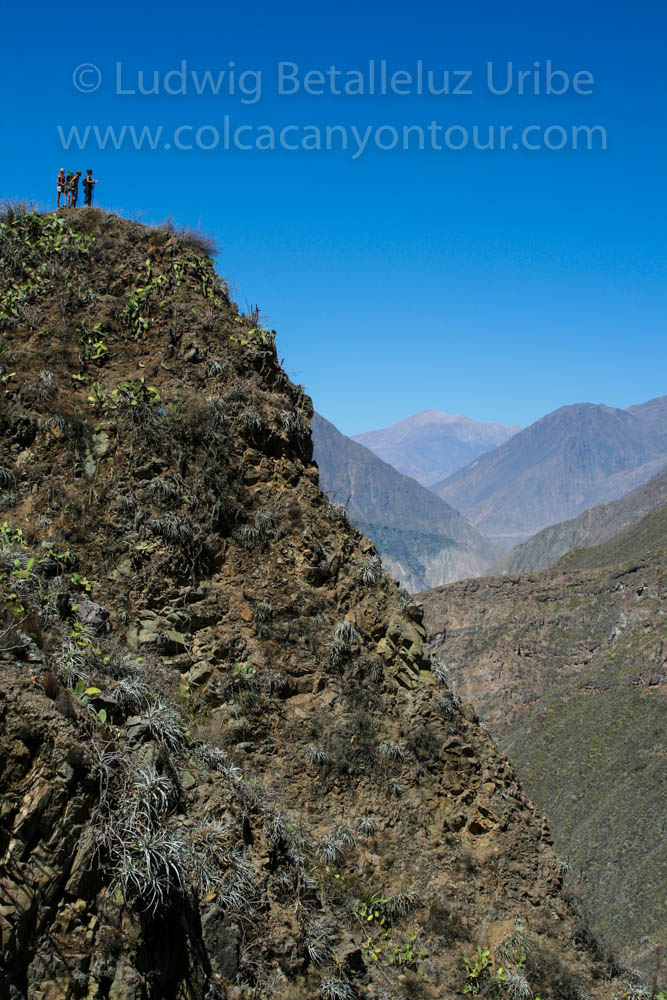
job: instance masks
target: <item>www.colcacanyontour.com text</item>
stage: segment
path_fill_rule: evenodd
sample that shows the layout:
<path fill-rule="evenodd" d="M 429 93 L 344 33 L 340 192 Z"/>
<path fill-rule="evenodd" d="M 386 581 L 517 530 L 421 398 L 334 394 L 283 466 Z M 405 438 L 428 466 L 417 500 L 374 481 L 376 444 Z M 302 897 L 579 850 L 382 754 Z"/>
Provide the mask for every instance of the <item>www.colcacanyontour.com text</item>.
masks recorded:
<path fill-rule="evenodd" d="M 340 152 L 357 159 L 368 152 L 420 151 L 455 152 L 470 150 L 483 152 L 504 151 L 555 152 L 566 150 L 590 152 L 607 149 L 607 132 L 603 125 L 530 124 L 521 126 L 506 124 L 447 125 L 433 120 L 427 123 L 394 124 L 315 124 L 293 123 L 280 125 L 238 123 L 226 114 L 218 124 L 182 124 L 175 127 L 162 125 L 57 125 L 57 132 L 63 150 L 105 150 L 234 152 Z"/>

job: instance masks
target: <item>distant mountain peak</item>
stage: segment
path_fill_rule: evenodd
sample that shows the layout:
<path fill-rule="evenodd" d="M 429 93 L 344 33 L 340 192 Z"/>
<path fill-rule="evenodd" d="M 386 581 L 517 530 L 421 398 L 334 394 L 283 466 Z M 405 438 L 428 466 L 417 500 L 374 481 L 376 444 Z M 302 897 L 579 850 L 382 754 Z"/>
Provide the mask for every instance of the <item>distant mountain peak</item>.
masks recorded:
<path fill-rule="evenodd" d="M 498 447 L 519 431 L 521 427 L 481 422 L 462 414 L 448 414 L 435 409 L 426 409 L 403 419 L 388 427 L 353 435 L 351 439 L 366 447 L 401 473 L 415 479 L 424 486 L 430 486 L 461 468 L 480 455 Z"/>
<path fill-rule="evenodd" d="M 353 440 L 371 434 L 385 433 L 399 428 L 416 427 L 432 425 L 441 425 L 445 426 L 459 424 L 463 424 L 485 428 L 508 428 L 516 433 L 522 428 L 518 425 L 505 425 L 495 422 L 480 421 L 463 414 L 450 414 L 433 408 L 429 408 L 410 415 L 386 427 L 364 432 L 351 436 Z"/>

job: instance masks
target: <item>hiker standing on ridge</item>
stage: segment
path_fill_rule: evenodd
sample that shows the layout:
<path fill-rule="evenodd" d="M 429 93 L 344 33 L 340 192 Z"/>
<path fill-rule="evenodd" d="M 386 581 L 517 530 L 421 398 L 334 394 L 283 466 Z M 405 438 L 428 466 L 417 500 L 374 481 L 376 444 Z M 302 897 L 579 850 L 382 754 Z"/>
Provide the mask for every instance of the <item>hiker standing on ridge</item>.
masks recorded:
<path fill-rule="evenodd" d="M 93 191 L 95 186 L 99 181 L 92 177 L 93 172 L 92 169 L 87 169 L 86 176 L 83 181 L 84 193 L 84 205 L 88 206 L 92 206 Z"/>
<path fill-rule="evenodd" d="M 71 182 L 74 175 L 73 171 L 68 171 L 66 175 L 66 190 L 67 206 L 69 207 L 71 204 Z"/>
<path fill-rule="evenodd" d="M 64 168 L 60 168 L 57 177 L 57 208 L 60 208 L 60 199 L 62 194 L 65 206 L 67 203 L 66 178 Z"/>
<path fill-rule="evenodd" d="M 78 197 L 78 188 L 81 175 L 81 170 L 77 170 L 70 182 L 70 207 L 77 207 Z"/>

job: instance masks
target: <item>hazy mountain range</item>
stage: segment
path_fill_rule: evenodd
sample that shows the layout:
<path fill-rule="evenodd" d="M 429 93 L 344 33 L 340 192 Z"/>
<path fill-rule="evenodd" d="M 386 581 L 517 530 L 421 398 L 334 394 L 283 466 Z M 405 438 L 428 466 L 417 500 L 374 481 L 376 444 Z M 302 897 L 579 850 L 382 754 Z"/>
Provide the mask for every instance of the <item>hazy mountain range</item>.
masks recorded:
<path fill-rule="evenodd" d="M 484 573 L 493 565 L 493 572 L 515 572 L 550 565 L 574 546 L 599 544 L 662 503 L 667 487 L 661 474 L 667 463 L 667 396 L 622 410 L 599 404 L 579 404 L 559 408 L 523 430 L 425 411 L 385 429 L 347 438 L 321 417 L 316 417 L 313 427 L 314 446 L 324 488 L 331 497 L 346 505 L 352 521 L 375 541 L 389 571 L 412 591 Z M 456 457 L 489 443 L 496 436 L 505 439 L 429 490 L 376 454 L 394 455 L 400 468 L 412 468 L 422 481 L 434 481 L 435 471 L 457 462 Z M 609 506 L 633 490 L 637 493 L 618 506 Z M 518 544 L 499 563 L 496 555 Z M 362 446 L 362 440 L 372 443 L 373 450 Z M 434 504 L 436 494 L 445 505 Z"/>
<path fill-rule="evenodd" d="M 495 450 L 482 456 L 433 488 L 436 493 L 461 512 L 483 533 L 507 549 L 547 526 L 574 517 L 590 506 L 619 498 L 655 475 L 667 462 L 667 442 L 660 421 L 667 399 L 663 398 L 628 411 L 587 403 L 563 407 L 549 414 L 519 433 Z"/>
<path fill-rule="evenodd" d="M 462 415 L 450 415 L 431 409 L 413 415 L 386 428 L 352 435 L 352 439 L 365 446 L 400 472 L 415 479 L 424 486 L 431 486 L 471 462 L 480 455 L 498 447 L 521 429 L 517 426 L 506 426 L 495 423 L 482 423 Z"/>
<path fill-rule="evenodd" d="M 663 446 L 667 448 L 667 396 L 662 396 L 651 399 L 645 403 L 632 406 L 628 408 L 628 412 L 640 419 L 644 426 L 648 429 L 654 432 L 658 440 L 662 442 Z"/>

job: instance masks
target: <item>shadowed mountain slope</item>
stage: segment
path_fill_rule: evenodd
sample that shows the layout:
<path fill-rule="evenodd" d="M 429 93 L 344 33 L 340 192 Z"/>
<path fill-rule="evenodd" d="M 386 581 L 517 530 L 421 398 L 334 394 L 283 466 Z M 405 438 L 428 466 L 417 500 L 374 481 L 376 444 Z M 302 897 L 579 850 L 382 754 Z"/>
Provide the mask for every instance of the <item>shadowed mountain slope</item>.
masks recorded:
<path fill-rule="evenodd" d="M 312 425 L 315 458 L 319 466 L 321 485 L 333 501 L 345 505 L 350 518 L 357 527 L 375 541 L 387 570 L 412 591 L 431 585 L 478 575 L 486 569 L 496 557 L 497 551 L 469 522 L 442 500 L 410 478 L 402 475 L 363 446 L 341 434 L 330 422 L 315 413 Z"/>

